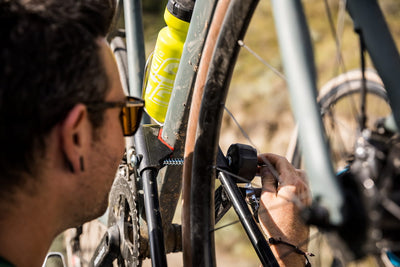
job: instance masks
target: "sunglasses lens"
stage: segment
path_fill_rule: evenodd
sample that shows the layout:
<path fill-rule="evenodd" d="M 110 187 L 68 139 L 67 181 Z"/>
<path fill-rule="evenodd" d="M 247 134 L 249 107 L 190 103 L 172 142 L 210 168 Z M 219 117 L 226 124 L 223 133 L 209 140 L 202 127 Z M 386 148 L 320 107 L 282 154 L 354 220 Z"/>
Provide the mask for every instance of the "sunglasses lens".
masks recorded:
<path fill-rule="evenodd" d="M 143 110 L 143 107 L 133 106 L 135 107 L 123 107 L 122 110 L 122 114 L 121 121 L 122 119 L 123 132 L 124 136 L 130 136 L 134 135 L 138 128 L 140 124 L 142 114 Z"/>

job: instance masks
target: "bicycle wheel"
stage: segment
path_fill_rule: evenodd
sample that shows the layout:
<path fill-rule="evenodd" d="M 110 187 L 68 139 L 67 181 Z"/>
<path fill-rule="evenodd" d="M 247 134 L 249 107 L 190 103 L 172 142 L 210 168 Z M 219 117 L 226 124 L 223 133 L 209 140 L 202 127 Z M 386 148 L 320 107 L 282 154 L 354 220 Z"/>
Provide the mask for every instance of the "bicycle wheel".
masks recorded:
<path fill-rule="evenodd" d="M 329 82 L 321 89 L 318 101 L 321 107 L 321 115 L 323 118 L 324 124 L 332 152 L 332 156 L 336 170 L 342 170 L 354 152 L 355 139 L 357 135 L 357 131 L 361 131 L 358 126 L 361 112 L 359 109 L 361 96 L 362 84 L 361 71 L 358 70 L 345 73 Z M 373 129 L 378 120 L 388 116 L 391 112 L 386 92 L 378 75 L 373 71 L 366 71 L 366 89 L 367 99 L 369 106 L 367 110 L 368 122 L 365 128 Z"/>
<path fill-rule="evenodd" d="M 361 70 L 354 70 L 342 74 L 326 83 L 320 91 L 318 98 L 318 102 L 321 108 L 321 114 L 331 149 L 333 163 L 338 173 L 338 177 L 344 177 L 350 180 L 354 179 L 347 173 L 355 157 L 357 141 L 363 133 L 376 131 L 377 127 L 383 118 L 387 117 L 391 112 L 386 92 L 380 79 L 374 70 L 367 70 L 365 73 L 365 78 L 367 106 L 366 113 L 368 120 L 366 127 L 362 131 L 359 126 L 360 113 L 359 105 L 361 97 L 362 87 L 362 74 Z M 344 266 L 353 260 L 354 256 L 349 251 L 351 250 L 338 238 L 337 233 L 331 233 L 324 231 L 317 235 L 310 243 L 311 250 L 316 251 L 325 251 L 325 255 L 320 254 L 315 257 L 314 262 L 317 266 L 328 266 L 333 264 Z M 365 222 L 361 221 L 352 226 L 346 226 L 353 234 L 352 238 L 356 240 L 355 236 L 364 235 L 365 228 Z M 364 264 L 368 266 L 381 266 L 384 264 L 379 259 L 381 255 L 371 254 L 377 258 L 370 257 L 363 260 L 360 264 Z M 300 151 L 297 146 L 293 158 L 301 158 Z M 362 247 L 363 243 L 351 244 L 357 247 Z M 358 239 L 367 244 L 365 237 Z M 358 214 L 358 217 L 363 218 L 364 214 Z M 356 252 L 362 254 L 361 250 Z M 296 164 L 300 165 L 300 161 Z"/>
<path fill-rule="evenodd" d="M 362 88 L 362 71 L 357 69 L 342 74 L 328 81 L 320 90 L 317 100 L 320 107 L 326 134 L 330 144 L 333 162 L 335 169 L 339 171 L 345 168 L 354 153 L 355 139 L 359 130 L 360 108 L 360 103 Z M 369 69 L 365 72 L 366 82 L 366 90 L 369 106 L 366 112 L 369 119 L 366 128 L 373 129 L 377 121 L 382 118 L 387 117 L 390 113 L 390 108 L 386 91 L 381 80 L 374 70 Z M 297 158 L 301 156 L 296 131 L 292 137 L 295 141 L 294 146 L 291 150 L 295 151 L 291 158 Z M 296 162 L 296 167 L 300 168 L 300 162 Z"/>
<path fill-rule="evenodd" d="M 196 135 L 196 142 L 193 154 L 193 161 L 191 191 L 191 228 L 192 263 L 197 266 L 213 266 L 215 262 L 214 232 L 215 228 L 214 215 L 214 195 L 216 171 L 216 161 L 218 146 L 221 142 L 220 138 L 223 113 L 229 85 L 240 47 L 242 41 L 257 1 L 237 1 L 233 0 L 230 4 L 224 22 L 221 26 L 219 38 L 214 51 L 213 59 L 209 65 L 207 80 L 201 102 L 201 108 L 199 118 L 199 124 Z M 331 89 L 320 102 L 331 103 L 329 109 L 334 106 L 340 106 L 342 101 L 346 96 L 359 94 L 360 86 L 356 86 L 355 89 L 348 89 L 344 86 L 336 89 L 334 93 Z M 369 84 L 367 88 L 367 94 L 376 95 L 385 104 L 386 100 L 381 85 L 373 86 Z M 339 154 L 335 164 L 340 165 L 340 160 L 345 160 L 346 156 Z M 353 127 L 351 131 L 352 137 L 356 137 L 356 131 Z M 355 118 L 344 114 L 336 117 Z M 350 100 L 355 107 L 357 100 Z M 324 117 L 328 120 L 330 116 L 326 113 Z M 348 99 L 357 99 L 350 96 Z M 197 192 L 202 192 L 201 197 Z M 371 121 L 376 120 L 371 117 Z"/>
<path fill-rule="evenodd" d="M 207 120 L 207 130 L 202 132 L 196 136 L 193 149 L 192 168 L 191 194 L 190 203 L 190 220 L 191 260 L 192 266 L 215 266 L 214 231 L 214 191 L 215 169 L 214 169 L 218 147 L 218 135 L 222 117 L 223 105 L 227 91 L 229 82 L 229 75 L 224 75 L 232 71 L 239 48 L 235 40 L 240 39 L 244 34 L 250 18 L 257 4 L 257 1 L 236 1 L 235 6 L 232 1 L 229 5 L 227 12 L 225 6 L 222 7 L 218 6 L 215 12 L 216 16 L 224 16 L 226 10 L 227 14 L 225 17 L 231 17 L 234 22 L 225 20 L 220 30 L 218 30 L 220 36 L 226 37 L 226 45 L 228 46 L 232 45 L 234 46 L 221 49 L 220 61 L 214 59 L 211 64 L 209 73 L 218 69 L 218 77 L 210 79 L 210 75 L 207 76 L 207 84 L 212 83 L 218 83 L 217 87 L 208 99 L 205 98 L 206 91 L 202 98 L 192 99 L 192 110 L 198 110 L 201 100 L 201 105 L 199 121 Z M 214 50 L 215 38 L 211 41 L 207 40 L 207 44 L 213 43 L 203 50 L 203 54 L 207 54 L 209 50 Z M 199 79 L 196 82 L 195 88 L 202 90 L 204 81 Z M 214 27 L 219 29 L 220 20 L 213 20 L 210 29 Z M 209 64 L 201 64 L 199 72 L 205 71 L 201 68 L 207 68 Z M 187 140 L 193 138 L 192 134 L 196 131 L 192 131 L 188 133 Z M 189 121 L 196 120 L 196 115 L 191 114 Z M 244 12 L 232 13 L 231 9 L 243 11 Z M 202 197 L 198 196 L 197 192 L 202 192 Z M 188 146 L 186 143 L 185 152 L 187 154 Z M 203 115 L 211 115 L 205 119 Z M 214 63 L 218 61 L 219 65 Z M 206 85 L 206 88 L 212 86 Z M 196 90 L 194 93 L 196 97 Z"/>

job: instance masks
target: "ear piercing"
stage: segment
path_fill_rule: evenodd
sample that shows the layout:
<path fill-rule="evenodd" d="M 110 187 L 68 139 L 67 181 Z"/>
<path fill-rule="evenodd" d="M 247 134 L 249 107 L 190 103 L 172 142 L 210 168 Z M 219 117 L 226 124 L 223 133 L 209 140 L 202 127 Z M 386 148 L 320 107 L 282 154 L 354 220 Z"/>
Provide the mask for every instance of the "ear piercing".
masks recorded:
<path fill-rule="evenodd" d="M 80 163 L 80 169 L 83 173 L 84 169 L 84 160 L 82 156 L 81 155 L 79 159 Z"/>

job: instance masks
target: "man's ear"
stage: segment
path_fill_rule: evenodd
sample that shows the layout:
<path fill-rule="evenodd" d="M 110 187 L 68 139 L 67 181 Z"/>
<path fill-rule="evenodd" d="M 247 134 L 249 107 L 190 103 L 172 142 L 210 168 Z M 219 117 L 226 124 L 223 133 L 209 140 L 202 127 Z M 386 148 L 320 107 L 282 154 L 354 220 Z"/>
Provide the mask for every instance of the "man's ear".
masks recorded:
<path fill-rule="evenodd" d="M 71 109 L 67 115 L 62 123 L 61 128 L 61 149 L 66 162 L 66 167 L 70 169 L 71 172 L 76 173 L 84 170 L 83 161 L 84 155 L 86 151 L 85 149 L 90 141 L 88 137 L 92 136 L 91 135 L 91 128 L 88 119 L 88 114 L 85 105 L 81 104 L 77 104 Z"/>

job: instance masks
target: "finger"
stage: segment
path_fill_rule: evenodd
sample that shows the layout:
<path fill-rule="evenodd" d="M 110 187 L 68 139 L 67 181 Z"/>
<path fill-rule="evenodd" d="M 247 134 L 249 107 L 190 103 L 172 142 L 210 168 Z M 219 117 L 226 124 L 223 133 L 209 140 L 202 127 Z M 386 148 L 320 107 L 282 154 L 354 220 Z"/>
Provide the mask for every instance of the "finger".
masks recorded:
<path fill-rule="evenodd" d="M 298 179 L 297 187 L 299 191 L 299 196 L 303 196 L 301 198 L 303 204 L 307 206 L 311 204 L 312 200 L 311 194 L 306 173 L 304 170 L 296 169 L 296 171 Z"/>
<path fill-rule="evenodd" d="M 268 191 L 276 191 L 276 180 L 272 173 L 271 172 L 268 167 L 262 165 L 260 173 L 261 178 L 262 188 Z"/>
<path fill-rule="evenodd" d="M 270 153 L 266 153 L 258 155 L 259 161 L 264 162 L 262 161 L 268 160 L 271 164 L 275 165 L 280 161 L 286 160 L 285 159 L 285 157 L 276 154 Z"/>
<path fill-rule="evenodd" d="M 295 170 L 294 166 L 284 157 L 282 156 L 270 153 L 266 153 L 264 154 L 260 154 L 259 157 L 259 161 L 260 163 L 264 163 L 267 161 L 273 165 L 275 167 L 279 174 L 281 174 L 287 170 Z"/>
<path fill-rule="evenodd" d="M 308 190 L 308 184 L 306 175 L 304 171 L 297 169 L 284 157 L 274 154 L 269 153 L 259 154 L 259 161 L 264 162 L 268 162 L 268 164 L 264 164 L 268 167 L 272 168 L 271 172 L 275 180 L 275 186 L 277 181 L 279 181 L 279 187 L 289 185 L 294 185 L 299 187 L 298 190 Z M 272 183 L 270 179 L 268 183 Z M 262 170 L 260 167 L 260 171 Z"/>
<path fill-rule="evenodd" d="M 264 163 L 266 158 L 267 158 L 268 153 L 262 153 L 264 154 L 260 154 L 257 156 L 258 162 L 258 163 L 262 165 Z"/>
<path fill-rule="evenodd" d="M 308 179 L 305 171 L 300 169 L 297 169 L 295 170 L 297 175 L 301 180 L 302 181 L 307 185 L 308 185 Z"/>
<path fill-rule="evenodd" d="M 275 188 L 277 188 L 279 183 L 280 183 L 281 179 L 280 180 L 280 175 L 272 164 L 265 158 L 264 157 L 263 162 L 264 162 L 262 166 L 263 167 L 268 170 L 271 175 L 272 175 L 274 182 Z"/>
<path fill-rule="evenodd" d="M 264 168 L 266 163 L 269 162 L 266 157 L 267 153 L 263 153 L 265 154 L 261 154 L 257 155 L 257 162 L 258 164 L 257 169 L 257 173 L 258 175 L 262 175 L 261 170 L 262 172 L 262 168 Z"/>

